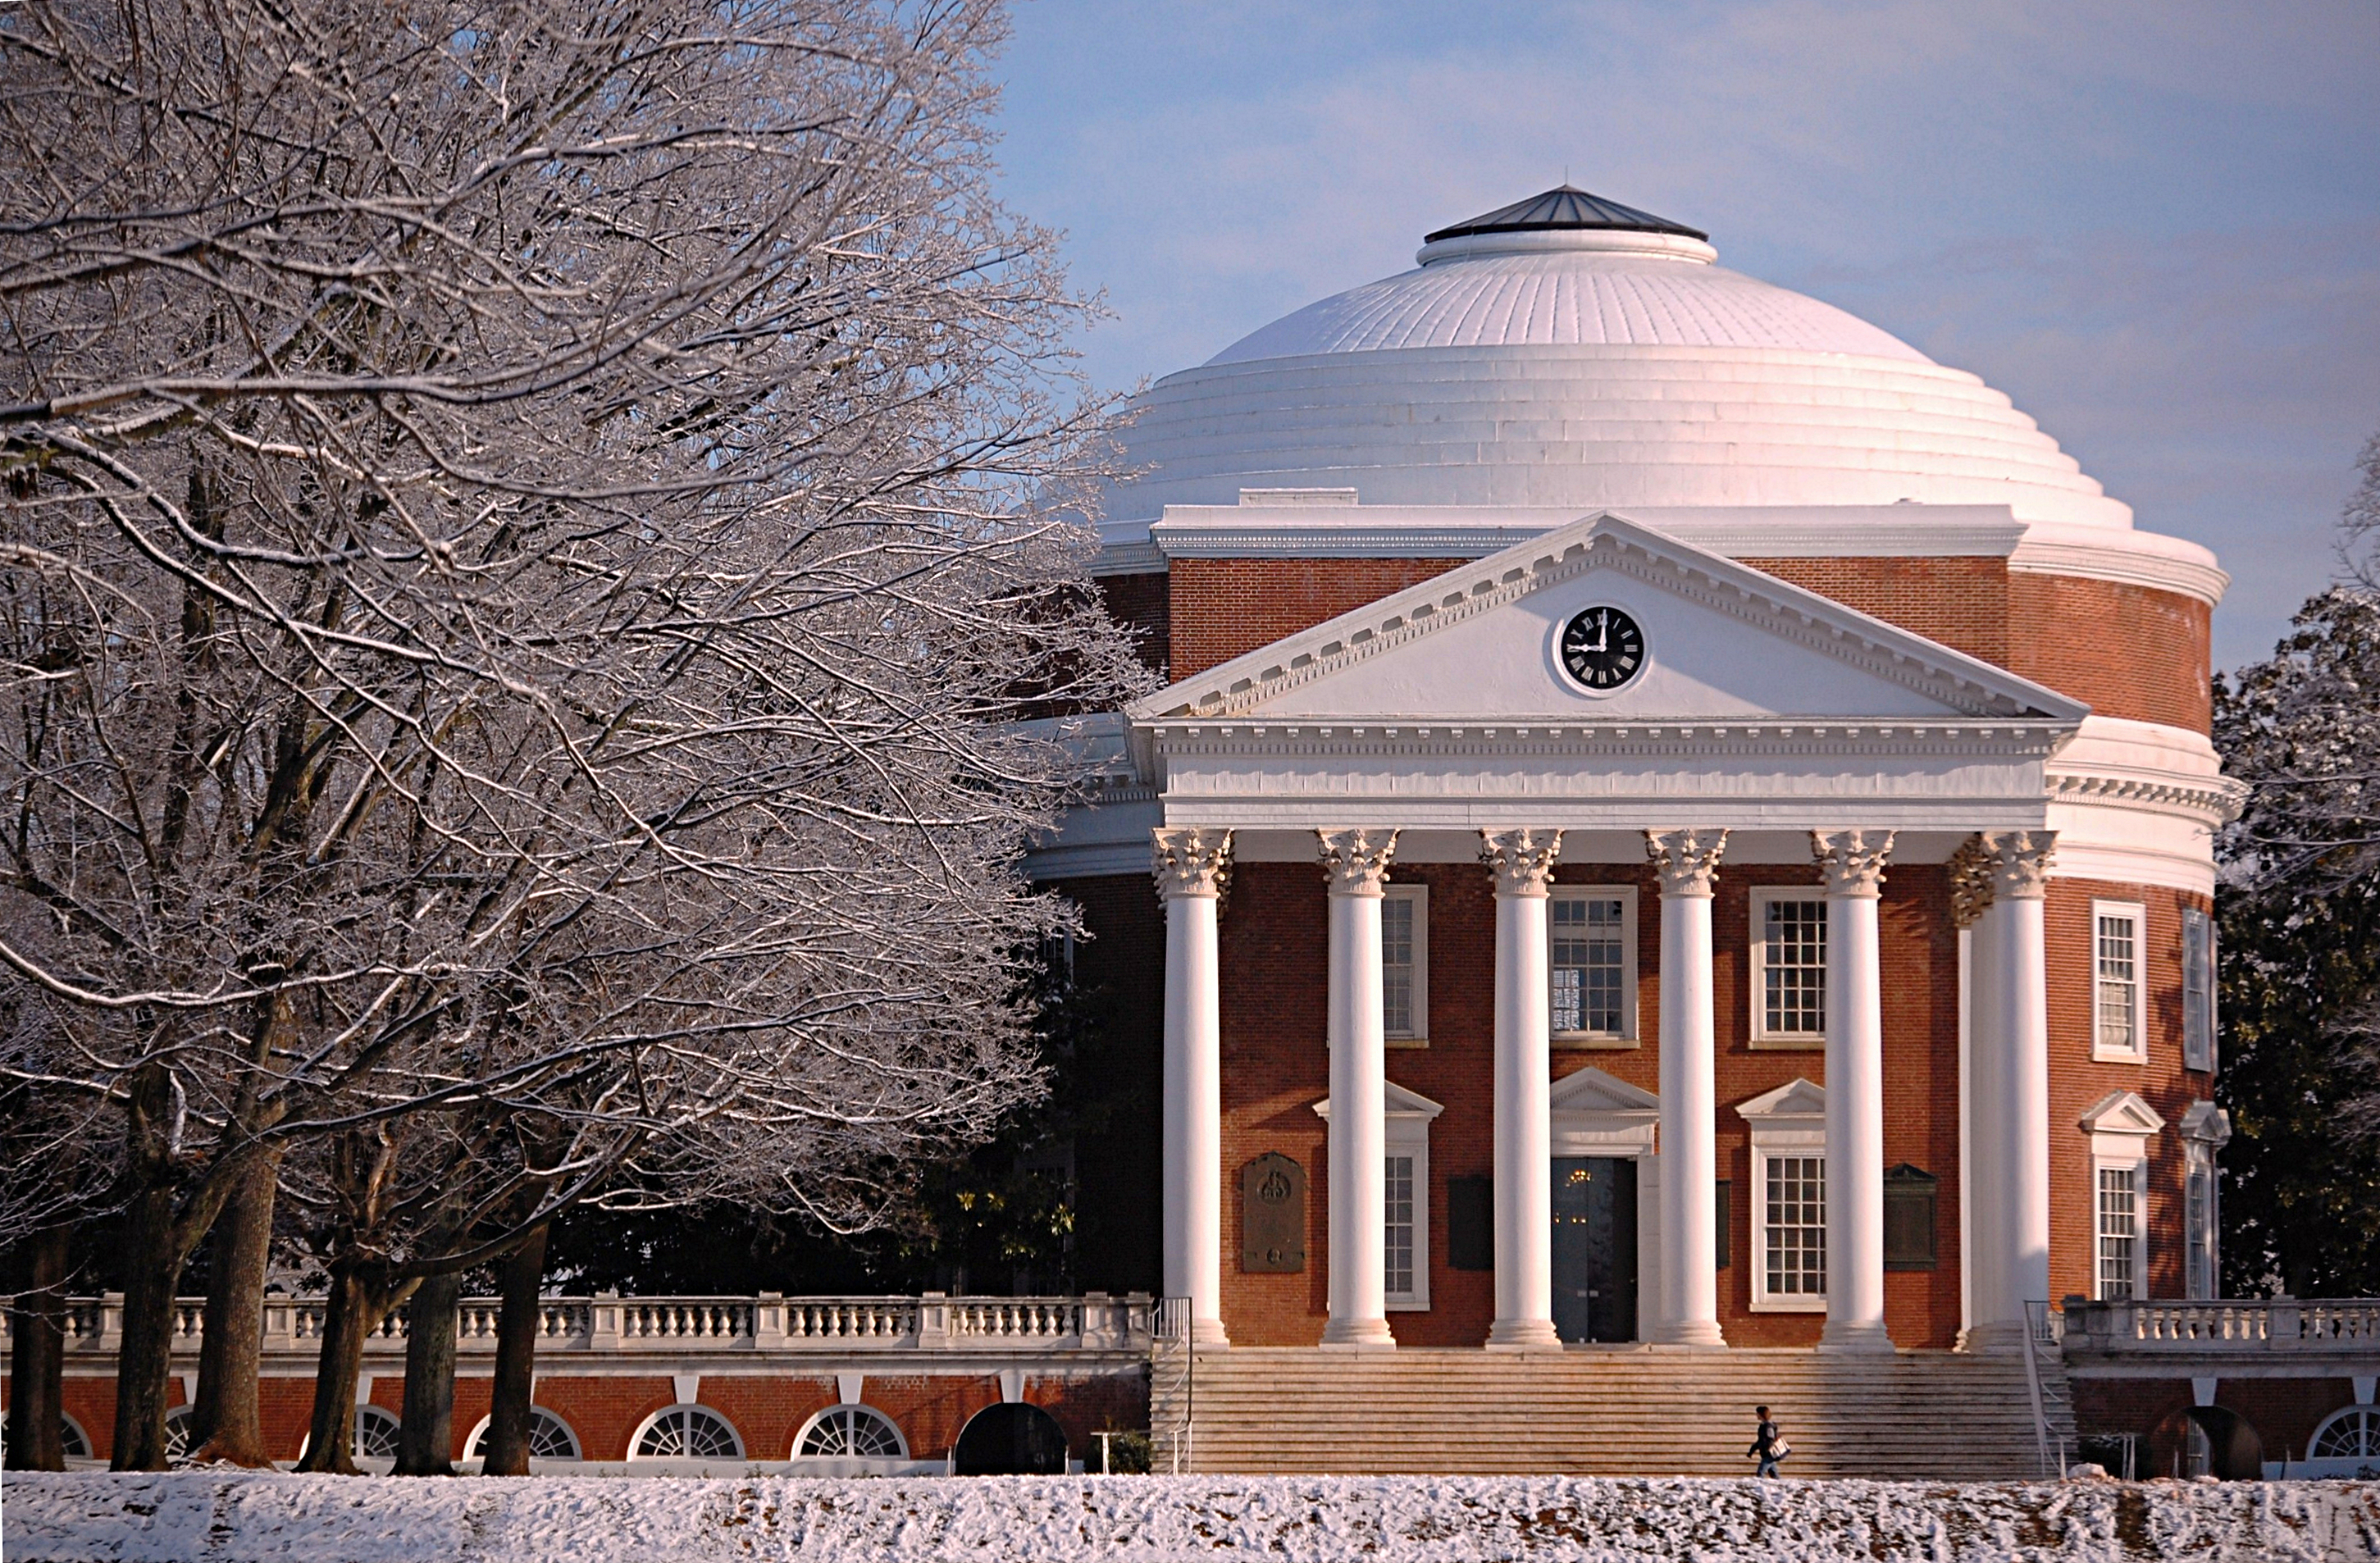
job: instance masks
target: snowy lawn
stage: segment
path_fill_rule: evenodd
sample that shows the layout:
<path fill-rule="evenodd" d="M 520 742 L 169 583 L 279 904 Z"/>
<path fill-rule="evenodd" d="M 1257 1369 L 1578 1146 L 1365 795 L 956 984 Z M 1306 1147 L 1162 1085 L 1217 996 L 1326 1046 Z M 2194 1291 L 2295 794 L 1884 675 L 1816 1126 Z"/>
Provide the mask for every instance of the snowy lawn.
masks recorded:
<path fill-rule="evenodd" d="M 776 1558 L 858 1563 L 1073 1563 L 1075 1559 L 1172 1560 L 1235 1554 L 1318 1563 L 1481 1563 L 1493 1559 L 2331 1559 L 2380 1557 L 2380 1484 L 2120 1484 L 2104 1480 L 2022 1485 L 1667 1479 L 1167 1477 L 821 1480 L 794 1478 L 412 1480 L 188 1472 L 162 1475 L 8 1476 L 0 1496 L 9 1563 L 107 1560 L 367 1563 L 565 1559 L 577 1563 L 683 1563 Z"/>

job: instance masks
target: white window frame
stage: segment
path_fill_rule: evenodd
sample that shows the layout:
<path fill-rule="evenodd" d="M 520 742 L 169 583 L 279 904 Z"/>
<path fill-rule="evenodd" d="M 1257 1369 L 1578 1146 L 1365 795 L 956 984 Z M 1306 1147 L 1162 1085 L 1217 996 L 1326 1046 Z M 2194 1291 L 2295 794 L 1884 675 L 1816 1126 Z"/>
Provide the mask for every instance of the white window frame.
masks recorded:
<path fill-rule="evenodd" d="M 656 1410 L 638 1422 L 627 1440 L 626 1460 L 637 1463 L 705 1464 L 732 1460 L 740 1462 L 747 1458 L 747 1444 L 740 1427 L 723 1412 L 710 1405 L 691 1400 L 682 1400 Z M 735 1441 L 735 1450 L 731 1455 L 716 1456 L 650 1455 L 640 1453 L 638 1447 L 646 1436 L 662 1418 L 679 1412 L 698 1412 L 714 1419 L 723 1426 Z"/>
<path fill-rule="evenodd" d="M 2186 1069 L 2211 1072 L 2216 1068 L 2216 930 L 2210 913 L 2196 907 L 2185 907 L 2182 912 L 2183 943 L 2183 1064 Z"/>
<path fill-rule="evenodd" d="M 1426 1048 L 1428 1040 L 1428 886 L 1425 883 L 1387 885 L 1383 890 L 1383 902 L 1408 902 L 1413 903 L 1412 1011 L 1415 1025 L 1408 1030 L 1383 1030 L 1386 1047 Z M 1385 923 L 1383 928 L 1383 973 L 1385 980 Z M 1383 994 L 1383 1017 L 1387 1010 Z"/>
<path fill-rule="evenodd" d="M 1638 953 L 1638 892 L 1634 886 L 1558 884 L 1549 888 L 1548 916 L 1548 989 L 1550 997 L 1554 932 L 1552 905 L 1564 902 L 1616 900 L 1621 903 L 1621 972 L 1620 1023 L 1617 1031 L 1550 1030 L 1551 1046 L 1560 1049 L 1624 1049 L 1641 1046 L 1637 1022 Z"/>
<path fill-rule="evenodd" d="M 1386 1157 L 1407 1156 L 1414 1159 L 1414 1288 L 1406 1293 L 1387 1292 L 1384 1285 L 1384 1307 L 1390 1312 L 1422 1312 L 1430 1309 L 1430 1226 L 1432 1197 L 1428 1154 L 1430 1124 L 1444 1109 L 1442 1105 L 1388 1080 L 1384 1083 L 1383 1176 Z M 1314 1104 L 1313 1110 L 1328 1123 L 1330 1116 L 1330 1102 L 1326 1098 Z M 1382 1253 L 1385 1266 L 1386 1245 L 1384 1230 Z"/>
<path fill-rule="evenodd" d="M 787 1458 L 798 1464 L 813 1464 L 828 1461 L 908 1460 L 912 1458 L 905 1434 L 895 1419 L 873 1405 L 856 1401 L 840 1401 L 833 1405 L 822 1408 L 802 1423 L 792 1438 Z M 864 1413 L 880 1423 L 892 1436 L 897 1448 L 892 1455 L 860 1456 L 845 1455 L 808 1455 L 802 1452 L 804 1442 L 829 1418 L 856 1412 Z"/>
<path fill-rule="evenodd" d="M 2082 1127 L 2090 1137 L 2090 1171 L 2087 1188 L 2091 1298 L 2105 1302 L 2101 1274 L 2100 1174 L 2103 1169 L 2130 1169 L 2134 1177 L 2133 1300 L 2150 1297 L 2153 1220 L 2150 1171 L 2152 1138 L 2166 1129 L 2166 1121 L 2136 1092 L 2116 1091 L 2102 1098 L 2082 1117 Z"/>
<path fill-rule="evenodd" d="M 1767 907 L 1778 901 L 1817 903 L 1823 910 L 1826 899 L 1822 888 L 1815 885 L 1791 886 L 1755 886 L 1750 890 L 1749 943 L 1749 1047 L 1763 1050 L 1821 1050 L 1826 1045 L 1824 992 L 1822 988 L 1819 1029 L 1813 1032 L 1772 1032 L 1767 1028 L 1765 999 L 1767 963 L 1766 931 Z M 1822 923 L 1831 941 L 1830 914 L 1822 912 Z"/>
<path fill-rule="evenodd" d="M 2146 1252 L 2146 1160 L 2126 1161 L 2094 1156 L 2092 1166 L 2092 1294 L 2095 1301 L 2133 1301 L 2148 1295 Z M 2121 1299 L 2108 1294 L 2105 1248 L 2109 1240 L 2102 1204 L 2105 1194 L 2101 1181 L 2109 1173 L 2121 1173 L 2130 1177 L 2132 1202 L 2130 1265 L 2131 1288 Z"/>
<path fill-rule="evenodd" d="M 1748 1206 L 1752 1311 L 1767 1313 L 1824 1313 L 1828 1304 L 1827 1293 L 1775 1293 L 1768 1290 L 1767 1263 L 1769 1225 L 1767 1195 L 1769 1161 L 1797 1157 L 1827 1159 L 1824 1088 L 1800 1078 L 1740 1106 L 1737 1110 L 1751 1126 L 1751 1185 L 1742 1203 Z"/>
<path fill-rule="evenodd" d="M 584 1460 L 583 1446 L 575 1428 L 560 1414 L 542 1405 L 532 1405 L 532 1444 L 535 1436 L 536 1418 L 540 1415 L 548 1419 L 567 1438 L 571 1452 L 565 1456 L 531 1455 L 540 1463 L 564 1460 L 577 1461 Z M 465 1460 L 483 1459 L 481 1444 L 492 1424 L 492 1415 L 483 1415 L 472 1427 L 465 1442 Z"/>
<path fill-rule="evenodd" d="M 2088 959 L 2090 975 L 2092 1055 L 2094 1061 L 2145 1063 L 2148 1056 L 2147 1036 L 2146 970 L 2148 955 L 2146 908 L 2142 903 L 2095 899 L 2091 904 Z M 2132 972 L 2130 982 L 2134 1047 L 2127 1048 L 2108 1042 L 2102 1023 L 2101 927 L 2103 920 L 2129 921 L 2132 936 Z"/>
<path fill-rule="evenodd" d="M 2212 1101 L 2194 1101 L 2180 1121 L 2184 1152 L 2183 1232 L 2186 1252 L 2184 1272 L 2185 1292 L 2193 1301 L 2210 1301 L 2220 1295 L 2220 1172 L 2216 1156 L 2231 1136 L 2228 1115 Z M 2203 1199 L 2192 1200 L 2193 1184 L 2203 1191 Z"/>

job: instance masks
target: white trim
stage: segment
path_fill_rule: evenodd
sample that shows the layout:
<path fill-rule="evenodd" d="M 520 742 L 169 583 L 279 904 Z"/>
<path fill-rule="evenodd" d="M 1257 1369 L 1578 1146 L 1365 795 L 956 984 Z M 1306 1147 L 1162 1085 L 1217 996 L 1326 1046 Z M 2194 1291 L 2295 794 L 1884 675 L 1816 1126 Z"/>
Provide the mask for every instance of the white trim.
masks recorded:
<path fill-rule="evenodd" d="M 1552 946 L 1558 935 L 1551 908 L 1564 902 L 1577 903 L 1598 900 L 1618 900 L 1621 903 L 1621 970 L 1620 1024 L 1615 1032 L 1549 1029 L 1550 1046 L 1557 1049 L 1627 1049 L 1641 1047 L 1637 1015 L 1638 965 L 1638 889 L 1632 885 L 1585 885 L 1556 883 L 1548 887 L 1548 929 L 1549 994 L 1551 964 Z"/>
<path fill-rule="evenodd" d="M 1973 927 L 1956 928 L 1957 973 L 1958 1133 L 1960 1306 L 1960 1329 L 1962 1336 L 1975 1322 L 1974 1266 L 1976 1248 L 1973 1239 L 1971 1163 L 1974 1133 L 1974 1098 L 1973 1082 L 1973 1009 L 1975 983 Z"/>
<path fill-rule="evenodd" d="M 1384 1027 L 1384 1045 L 1390 1048 L 1427 1048 L 1429 1033 L 1428 969 L 1428 884 L 1390 882 L 1382 888 L 1383 903 L 1400 901 L 1413 904 L 1413 928 L 1411 975 L 1411 1008 L 1414 1025 L 1403 1030 Z M 1386 983 L 1385 922 L 1383 927 L 1383 979 Z"/>
<path fill-rule="evenodd" d="M 1822 1050 L 1826 1043 L 1824 993 L 1828 967 L 1823 951 L 1816 970 L 1820 983 L 1820 1029 L 1810 1032 L 1773 1032 L 1768 1029 L 1766 1002 L 1767 943 L 1765 933 L 1767 906 L 1779 902 L 1815 904 L 1819 909 L 1818 928 L 1823 940 L 1829 927 L 1823 887 L 1812 885 L 1754 887 L 1750 891 L 1748 945 L 1749 1048 L 1760 1050 Z"/>
<path fill-rule="evenodd" d="M 2094 1061 L 2145 1064 L 2148 1060 L 2148 1017 L 2146 971 L 2148 966 L 2147 914 L 2143 903 L 2095 899 L 2091 904 L 2087 964 L 2091 1012 L 2091 1056 Z M 2101 994 L 2103 956 L 2100 947 L 2103 921 L 2129 922 L 2131 931 L 2131 975 L 2129 981 L 2133 1047 L 2128 1048 L 2107 1042 L 2102 1028 Z"/>
<path fill-rule="evenodd" d="M 567 1420 L 545 1405 L 532 1404 L 532 1443 L 534 1443 L 534 1418 L 541 1413 L 560 1427 L 569 1440 L 572 1452 L 566 1456 L 532 1456 L 541 1462 L 565 1459 L 575 1460 L 584 1460 L 584 1445 L 576 1430 Z M 479 1419 L 465 1440 L 463 1459 L 468 1460 L 483 1458 L 479 1447 L 492 1423 L 492 1413 Z"/>
<path fill-rule="evenodd" d="M 1429 1125 L 1444 1109 L 1443 1106 L 1391 1081 L 1383 1081 L 1383 1157 L 1410 1155 L 1414 1159 L 1414 1290 L 1407 1293 L 1384 1292 L 1384 1307 L 1390 1312 L 1424 1312 L 1429 1309 L 1431 1189 L 1428 1160 Z M 1314 1104 L 1313 1110 L 1328 1124 L 1330 1102 L 1327 1097 Z"/>
<path fill-rule="evenodd" d="M 1752 1312 L 1824 1314 L 1828 1305 L 1825 1292 L 1773 1294 L 1767 1290 L 1767 1246 L 1768 1232 L 1767 1175 L 1771 1158 L 1813 1157 L 1826 1160 L 1825 1089 L 1804 1078 L 1799 1078 L 1738 1106 L 1736 1111 L 1751 1126 L 1751 1187 L 1747 1193 Z"/>
<path fill-rule="evenodd" d="M 2093 578 L 2192 597 L 2211 607 L 2219 604 L 2231 579 L 2207 548 L 2180 539 L 2140 530 L 2080 524 L 2039 521 L 2031 524 L 2009 562 L 2010 572 Z"/>
<path fill-rule="evenodd" d="M 2090 1139 L 2089 1211 L 2091 1296 L 2101 1298 L 2099 1178 L 2102 1169 L 2131 1169 L 2133 1173 L 2134 1213 L 2133 1297 L 2149 1296 L 2150 1234 L 2154 1229 L 2150 1206 L 2150 1139 L 2167 1127 L 2166 1121 L 2136 1092 L 2121 1090 L 2108 1093 L 2082 1115 L 2079 1126 Z"/>

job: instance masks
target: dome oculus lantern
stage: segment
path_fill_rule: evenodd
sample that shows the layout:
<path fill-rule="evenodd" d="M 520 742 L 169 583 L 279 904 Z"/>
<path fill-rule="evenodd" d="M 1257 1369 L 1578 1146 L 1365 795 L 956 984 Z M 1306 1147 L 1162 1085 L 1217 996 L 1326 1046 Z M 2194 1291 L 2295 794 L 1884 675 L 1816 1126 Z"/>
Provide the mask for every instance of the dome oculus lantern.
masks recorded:
<path fill-rule="evenodd" d="M 1426 235 L 1425 244 L 1478 235 L 1562 230 L 1597 230 L 1658 233 L 1706 241 L 1707 233 L 1594 195 L 1566 184 L 1532 198 Z"/>

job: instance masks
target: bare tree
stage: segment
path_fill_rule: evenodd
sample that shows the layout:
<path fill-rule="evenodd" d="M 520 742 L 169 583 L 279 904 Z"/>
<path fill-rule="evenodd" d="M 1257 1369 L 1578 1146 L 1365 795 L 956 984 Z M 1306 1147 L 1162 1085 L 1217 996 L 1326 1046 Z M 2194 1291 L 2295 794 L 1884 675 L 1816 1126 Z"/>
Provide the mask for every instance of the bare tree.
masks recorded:
<path fill-rule="evenodd" d="M 490 1256 L 614 1171 L 662 1190 L 766 1149 L 783 1198 L 860 1216 L 906 1145 L 978 1132 L 1034 1084 L 1014 951 L 1066 916 L 1022 884 L 1016 857 L 1077 779 L 1062 731 L 1019 716 L 1109 702 L 1140 675 L 1084 585 L 1089 538 L 1060 516 L 1094 458 L 1098 409 L 1074 390 L 1062 343 L 1078 310 L 1040 234 L 990 197 L 982 63 L 1003 25 L 993 4 L 407 4 L 35 0 L 0 14 L 0 314 L 9 336 L 0 403 L 8 798 L 0 961 L 61 1040 L 4 1067 L 30 1087 L 97 1104 L 119 1123 L 131 1246 L 115 1463 L 161 1464 L 171 1295 L 184 1258 L 256 1169 L 317 1145 L 373 1227 L 370 1145 L 530 1115 L 584 1145 L 527 1208 L 446 1254 L 399 1257 L 404 1279 Z"/>

